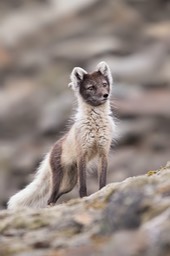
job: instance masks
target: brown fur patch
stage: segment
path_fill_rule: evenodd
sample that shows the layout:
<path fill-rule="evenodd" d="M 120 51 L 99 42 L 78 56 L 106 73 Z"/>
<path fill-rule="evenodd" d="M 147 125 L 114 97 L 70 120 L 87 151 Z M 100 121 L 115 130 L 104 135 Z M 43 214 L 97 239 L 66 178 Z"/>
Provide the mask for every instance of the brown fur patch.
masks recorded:
<path fill-rule="evenodd" d="M 110 93 L 110 87 L 109 83 L 108 78 L 101 74 L 100 71 L 97 71 L 90 74 L 86 74 L 85 73 L 84 78 L 80 83 L 80 94 L 85 101 L 87 103 L 93 106 L 98 106 L 106 102 Z"/>
<path fill-rule="evenodd" d="M 64 137 L 57 141 L 53 148 L 51 152 L 50 159 L 50 164 L 52 172 L 52 190 L 51 195 L 48 201 L 48 204 L 54 204 L 57 200 L 58 199 L 59 189 L 62 181 L 63 175 L 63 168 L 61 164 L 62 145 L 62 144 L 65 138 L 66 137 Z"/>
<path fill-rule="evenodd" d="M 83 156 L 78 160 L 78 164 L 79 180 L 79 187 L 80 185 L 79 191 L 80 197 L 88 196 L 87 195 L 86 179 L 86 158 L 87 157 Z"/>
<path fill-rule="evenodd" d="M 103 188 L 106 184 L 107 171 L 108 161 L 106 156 L 102 156 L 100 160 L 101 162 L 101 169 L 99 175 L 99 189 Z"/>
<path fill-rule="evenodd" d="M 77 170 L 77 163 L 73 161 L 70 165 L 66 164 L 61 161 L 63 150 L 63 145 L 65 141 L 68 134 L 66 134 L 66 135 L 56 142 L 51 152 L 50 159 L 50 164 L 52 172 L 52 190 L 50 198 L 48 201 L 48 204 L 53 204 L 64 194 L 69 192 L 73 189 L 77 182 L 77 175 L 78 177 Z"/>

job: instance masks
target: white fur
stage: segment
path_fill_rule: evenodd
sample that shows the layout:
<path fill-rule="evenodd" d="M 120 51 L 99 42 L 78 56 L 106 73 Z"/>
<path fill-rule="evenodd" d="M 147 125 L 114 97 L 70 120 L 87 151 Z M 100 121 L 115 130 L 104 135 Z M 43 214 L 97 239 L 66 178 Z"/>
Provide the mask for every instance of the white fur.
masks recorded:
<path fill-rule="evenodd" d="M 97 71 L 100 71 L 103 75 L 107 77 L 110 84 L 110 88 L 111 90 L 113 81 L 111 71 L 109 67 L 106 62 L 103 61 L 101 62 L 97 65 Z"/>
<path fill-rule="evenodd" d="M 76 115 L 75 124 L 76 128 L 83 127 L 85 131 L 84 134 L 90 134 L 94 141 L 94 137 L 96 140 L 96 135 L 101 138 L 101 145 L 104 141 L 102 140 L 112 140 L 117 137 L 116 136 L 116 125 L 111 115 L 110 103 L 109 99 L 105 104 L 103 104 L 97 107 L 95 107 L 95 111 L 93 111 L 94 107 L 87 104 L 86 104 L 80 96 L 78 96 L 78 111 Z M 87 139 L 83 141 L 87 142 Z M 88 148 L 88 145 L 85 146 Z"/>
<path fill-rule="evenodd" d="M 73 87 L 71 88 L 75 91 L 77 90 L 79 86 L 79 82 L 82 80 L 83 80 L 85 74 L 87 74 L 87 72 L 83 69 L 79 67 L 75 67 L 72 72 L 70 76 L 71 82 L 70 84 L 69 82 L 69 87 Z"/>
<path fill-rule="evenodd" d="M 49 153 L 42 162 L 37 172 L 34 180 L 28 185 L 23 189 L 11 197 L 8 203 L 8 208 L 11 209 L 16 209 L 21 207 L 25 207 L 40 208 L 47 206 L 47 200 L 49 199 L 50 193 L 50 175 L 51 177 L 49 162 Z"/>

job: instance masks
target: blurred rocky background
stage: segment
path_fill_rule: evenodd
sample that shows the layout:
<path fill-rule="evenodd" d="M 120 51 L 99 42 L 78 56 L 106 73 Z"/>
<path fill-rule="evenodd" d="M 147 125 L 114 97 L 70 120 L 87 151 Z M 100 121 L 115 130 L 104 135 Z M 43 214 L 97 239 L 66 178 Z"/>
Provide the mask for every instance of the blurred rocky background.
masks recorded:
<path fill-rule="evenodd" d="M 67 1 L 63 0 L 8 0 L 0 2 L 0 208 L 5 207 L 7 199 L 18 190 L 22 188 L 32 179 L 34 172 L 44 155 L 67 128 L 69 118 L 74 112 L 75 106 L 75 98 L 72 91 L 67 87 L 70 73 L 74 66 L 81 66 L 89 71 L 93 70 L 98 62 L 102 60 L 107 61 L 111 68 L 114 76 L 113 101 L 113 111 L 118 121 L 118 128 L 120 137 L 113 147 L 110 158 L 110 170 L 107 182 L 120 181 L 129 176 L 143 174 L 150 170 L 157 169 L 162 166 L 169 160 L 170 150 L 170 38 L 170 1 L 166 0 L 76 0 Z M 88 186 L 89 194 L 97 189 L 97 180 L 94 174 Z M 64 197 L 61 201 L 78 196 L 77 189 Z"/>

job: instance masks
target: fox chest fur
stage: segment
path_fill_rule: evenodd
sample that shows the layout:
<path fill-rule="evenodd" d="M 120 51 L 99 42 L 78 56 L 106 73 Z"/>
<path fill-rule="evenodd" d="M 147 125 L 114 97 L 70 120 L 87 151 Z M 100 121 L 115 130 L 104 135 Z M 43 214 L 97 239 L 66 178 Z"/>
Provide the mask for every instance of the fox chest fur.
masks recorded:
<path fill-rule="evenodd" d="M 78 155 L 86 155 L 88 160 L 90 160 L 96 156 L 100 156 L 102 154 L 108 154 L 115 129 L 115 125 L 108 111 L 103 111 L 106 110 L 104 107 L 95 111 L 92 109 L 86 107 L 86 113 L 83 113 L 80 111 L 77 113 L 76 120 L 74 124 L 68 134 L 63 144 L 62 157 L 62 162 L 69 164 L 76 161 Z"/>
<path fill-rule="evenodd" d="M 88 158 L 91 158 L 98 154 L 102 153 L 104 149 L 104 151 L 108 151 L 110 147 L 112 136 L 112 124 L 109 116 L 105 116 L 100 113 L 96 112 L 92 110 L 88 114 L 88 116 L 83 118 L 76 122 L 75 129 L 76 138 L 75 138 L 78 151 L 87 154 Z"/>

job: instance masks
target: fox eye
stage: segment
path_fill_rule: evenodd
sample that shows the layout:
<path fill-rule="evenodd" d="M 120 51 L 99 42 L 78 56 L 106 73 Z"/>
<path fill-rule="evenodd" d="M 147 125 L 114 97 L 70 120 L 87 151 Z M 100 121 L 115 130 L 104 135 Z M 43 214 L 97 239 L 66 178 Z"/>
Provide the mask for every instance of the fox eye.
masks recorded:
<path fill-rule="evenodd" d="M 93 86 L 91 86 L 86 89 L 91 91 L 95 89 L 95 87 Z"/>
<path fill-rule="evenodd" d="M 107 83 L 105 82 L 103 82 L 103 87 L 106 87 L 107 85 Z"/>

